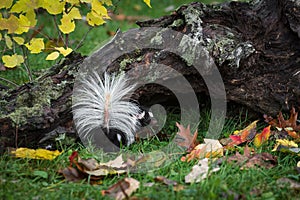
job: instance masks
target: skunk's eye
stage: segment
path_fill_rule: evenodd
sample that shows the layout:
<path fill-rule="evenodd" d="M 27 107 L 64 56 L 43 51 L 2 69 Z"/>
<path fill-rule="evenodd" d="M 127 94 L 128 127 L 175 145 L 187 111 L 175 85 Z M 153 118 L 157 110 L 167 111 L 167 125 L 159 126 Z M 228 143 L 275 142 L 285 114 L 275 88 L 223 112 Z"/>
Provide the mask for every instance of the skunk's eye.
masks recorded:
<path fill-rule="evenodd" d="M 154 116 L 152 112 L 148 112 L 149 115 L 152 119 Z"/>

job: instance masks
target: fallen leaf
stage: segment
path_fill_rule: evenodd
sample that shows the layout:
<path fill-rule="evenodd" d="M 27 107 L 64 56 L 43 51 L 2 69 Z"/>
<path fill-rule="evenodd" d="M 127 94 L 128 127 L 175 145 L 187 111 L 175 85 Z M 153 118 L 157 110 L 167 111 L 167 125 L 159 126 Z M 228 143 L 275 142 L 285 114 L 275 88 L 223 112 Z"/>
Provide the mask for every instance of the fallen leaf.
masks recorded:
<path fill-rule="evenodd" d="M 155 176 L 155 181 L 160 182 L 166 185 L 171 186 L 176 186 L 178 183 L 177 182 L 166 178 L 167 177 L 161 176 L 157 176 L 156 178 Z"/>
<path fill-rule="evenodd" d="M 198 136 L 197 129 L 193 135 L 191 135 L 190 128 L 189 124 L 187 128 L 183 128 L 185 127 L 176 122 L 176 126 L 178 127 L 179 131 L 180 132 L 177 132 L 175 139 L 176 144 L 182 147 L 187 148 L 187 150 L 188 152 L 192 150 L 198 143 L 197 138 L 197 134 Z"/>
<path fill-rule="evenodd" d="M 85 179 L 85 176 L 75 168 L 74 168 L 70 166 L 68 166 L 68 167 L 58 171 L 58 173 L 62 174 L 65 178 L 67 181 L 74 182 L 79 182 Z"/>
<path fill-rule="evenodd" d="M 230 140 L 221 140 L 223 145 L 227 145 L 224 147 L 227 149 L 229 149 L 237 145 L 239 145 L 245 142 L 250 141 L 253 139 L 256 134 L 256 128 L 258 120 L 257 120 L 253 122 L 245 128 L 243 130 L 237 131 L 234 132 L 233 135 L 231 135 L 229 136 Z"/>
<path fill-rule="evenodd" d="M 300 183 L 294 180 L 287 178 L 283 177 L 285 178 L 281 178 L 276 181 L 277 184 L 282 187 L 287 186 L 288 186 L 289 189 L 298 190 L 300 190 Z"/>
<path fill-rule="evenodd" d="M 181 161 L 191 162 L 190 161 L 194 159 L 199 159 L 197 160 L 204 158 L 216 157 L 223 156 L 223 147 L 218 140 L 204 138 L 204 143 L 197 145 L 190 153 L 185 156 L 184 155 L 181 159 Z"/>
<path fill-rule="evenodd" d="M 235 153 L 237 154 L 228 157 L 225 161 L 229 163 L 235 164 L 240 166 L 240 169 L 246 169 L 256 167 L 272 168 L 273 167 L 277 164 L 277 158 L 272 155 L 269 153 L 256 153 L 252 154 L 248 152 L 250 151 L 244 151 L 244 155 L 242 155 L 238 152 Z M 222 160 L 224 159 L 223 157 Z"/>
<path fill-rule="evenodd" d="M 140 186 L 140 182 L 132 178 L 123 178 L 125 179 L 121 180 L 107 189 L 108 190 L 102 190 L 101 193 L 103 196 L 107 195 L 115 199 L 116 200 L 128 199 L 131 194 L 136 191 L 139 187 Z"/>
<path fill-rule="evenodd" d="M 270 130 L 271 126 L 270 124 L 268 127 L 264 128 L 262 132 L 256 135 L 254 139 L 254 145 L 257 147 L 259 147 L 268 140 L 271 132 Z"/>
<path fill-rule="evenodd" d="M 266 122 L 270 124 L 270 125 L 279 129 L 290 128 L 288 127 L 292 128 L 292 130 L 296 131 L 300 131 L 300 125 L 297 125 L 297 122 L 298 112 L 296 112 L 294 107 L 293 106 L 290 112 L 290 118 L 287 120 L 284 119 L 282 112 L 279 112 L 277 119 L 273 119 L 272 117 L 265 115 L 264 116 Z"/>
<path fill-rule="evenodd" d="M 16 157 L 22 158 L 39 159 L 52 160 L 54 159 L 62 153 L 57 150 L 56 151 L 52 151 L 44 149 L 37 149 L 21 148 L 16 148 L 18 149 L 11 150 L 11 152 L 10 153 Z"/>
<path fill-rule="evenodd" d="M 185 183 L 197 183 L 209 176 L 210 176 L 211 173 L 219 170 L 221 169 L 217 167 L 215 168 L 209 169 L 208 162 L 208 158 L 203 158 L 205 159 L 200 160 L 197 165 L 194 165 L 191 172 L 187 175 L 185 177 Z"/>
<path fill-rule="evenodd" d="M 300 157 L 300 148 L 298 148 L 298 146 L 294 141 L 290 141 L 285 139 L 278 139 L 277 138 L 276 143 L 272 151 L 278 151 L 283 152 L 294 153 L 299 154 Z"/>
<path fill-rule="evenodd" d="M 287 130 L 288 135 L 295 139 L 300 139 L 300 132 L 298 133 L 295 131 L 293 131 Z"/>

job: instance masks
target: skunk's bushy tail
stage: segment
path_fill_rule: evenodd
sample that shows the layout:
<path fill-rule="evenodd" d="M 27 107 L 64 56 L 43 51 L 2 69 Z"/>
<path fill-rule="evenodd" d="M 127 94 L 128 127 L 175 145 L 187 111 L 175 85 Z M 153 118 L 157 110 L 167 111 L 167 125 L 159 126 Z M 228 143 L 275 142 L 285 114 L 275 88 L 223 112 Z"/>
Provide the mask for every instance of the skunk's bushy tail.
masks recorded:
<path fill-rule="evenodd" d="M 104 74 L 104 78 L 102 80 L 97 73 L 94 73 L 81 80 L 73 95 L 74 95 L 73 102 L 73 118 L 75 122 L 77 130 L 81 137 L 88 137 L 91 130 L 101 127 L 102 129 L 106 129 L 105 133 L 109 135 L 109 130 L 115 129 L 124 133 L 126 138 L 127 144 L 128 145 L 134 142 L 134 135 L 139 123 L 136 117 L 139 113 L 140 109 L 137 104 L 129 101 L 128 96 L 134 90 L 134 85 L 129 85 L 128 81 L 125 77 L 125 74 L 121 74 L 117 76 L 113 75 Z"/>

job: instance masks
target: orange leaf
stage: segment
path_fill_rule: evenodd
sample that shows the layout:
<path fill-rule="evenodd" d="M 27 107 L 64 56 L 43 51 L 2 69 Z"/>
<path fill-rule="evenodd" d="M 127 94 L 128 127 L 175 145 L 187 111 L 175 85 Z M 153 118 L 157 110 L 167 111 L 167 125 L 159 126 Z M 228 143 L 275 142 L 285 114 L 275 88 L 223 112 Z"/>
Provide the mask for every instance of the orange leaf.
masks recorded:
<path fill-rule="evenodd" d="M 257 147 L 259 147 L 265 142 L 269 139 L 270 133 L 270 129 L 271 125 L 268 125 L 270 126 L 264 128 L 262 132 L 256 135 L 254 139 L 254 145 Z"/>

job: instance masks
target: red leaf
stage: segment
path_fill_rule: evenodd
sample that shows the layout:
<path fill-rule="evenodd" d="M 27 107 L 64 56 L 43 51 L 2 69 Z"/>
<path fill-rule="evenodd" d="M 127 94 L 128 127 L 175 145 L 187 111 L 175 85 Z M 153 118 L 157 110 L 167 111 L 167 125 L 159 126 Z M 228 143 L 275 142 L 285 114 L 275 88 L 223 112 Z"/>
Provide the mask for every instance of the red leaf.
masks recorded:
<path fill-rule="evenodd" d="M 262 144 L 268 140 L 270 135 L 270 131 L 271 125 L 268 125 L 270 126 L 264 128 L 262 132 L 256 135 L 254 140 L 254 144 L 256 147 L 260 147 Z"/>
<path fill-rule="evenodd" d="M 78 158 L 78 152 L 77 151 L 73 151 L 71 155 L 69 156 L 70 166 L 73 166 L 71 165 L 76 163 L 75 159 Z"/>

